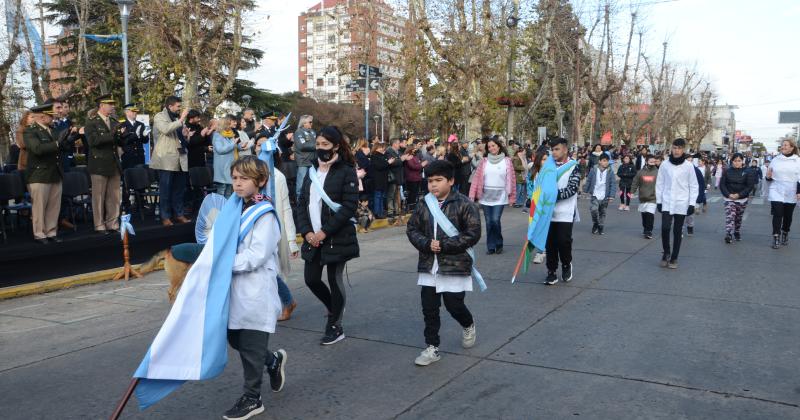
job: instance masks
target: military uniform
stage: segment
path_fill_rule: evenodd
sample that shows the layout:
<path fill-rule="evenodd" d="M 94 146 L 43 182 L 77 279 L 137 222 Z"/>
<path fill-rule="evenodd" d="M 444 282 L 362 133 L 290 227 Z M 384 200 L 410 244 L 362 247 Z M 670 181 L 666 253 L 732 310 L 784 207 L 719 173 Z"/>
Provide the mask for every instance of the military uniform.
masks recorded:
<path fill-rule="evenodd" d="M 121 157 L 122 169 L 123 170 L 145 164 L 145 152 L 144 145 L 149 142 L 149 138 L 144 135 L 145 126 L 141 121 L 135 120 L 132 122 L 126 119 L 120 126 L 125 128 L 125 132 L 122 136 L 122 145 L 123 153 Z"/>
<path fill-rule="evenodd" d="M 43 126 L 37 122 L 26 127 L 23 132 L 23 139 L 28 155 L 26 174 L 31 196 L 33 233 L 35 239 L 44 243 L 49 239 L 56 240 L 57 229 L 61 204 L 61 200 L 63 173 L 59 145 L 49 127 Z M 52 113 L 52 105 L 44 105 L 30 109 L 36 113 Z"/>
<path fill-rule="evenodd" d="M 84 129 L 84 134 L 90 149 L 87 161 L 92 185 L 92 207 L 95 230 L 101 232 L 112 230 L 118 230 L 121 198 L 121 168 L 117 148 L 122 146 L 119 123 L 111 117 L 103 117 L 99 112 L 97 115 L 87 120 Z M 106 97 L 98 98 L 98 103 L 113 103 Z"/>

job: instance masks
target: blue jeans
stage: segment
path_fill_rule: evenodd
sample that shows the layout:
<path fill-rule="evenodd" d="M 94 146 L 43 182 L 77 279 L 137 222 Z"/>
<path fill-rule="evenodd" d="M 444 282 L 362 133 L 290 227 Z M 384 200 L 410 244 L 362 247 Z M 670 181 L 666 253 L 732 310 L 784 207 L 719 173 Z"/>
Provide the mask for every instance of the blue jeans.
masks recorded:
<path fill-rule="evenodd" d="M 187 172 L 159 170 L 159 201 L 160 219 L 165 220 L 174 217 L 179 217 L 183 216 L 184 210 L 184 193 L 186 188 L 187 176 Z"/>
<path fill-rule="evenodd" d="M 230 197 L 233 193 L 232 184 L 221 183 L 219 182 L 214 182 L 214 186 L 216 190 L 217 194 L 219 194 L 225 197 L 226 199 Z"/>
<path fill-rule="evenodd" d="M 382 218 L 384 215 L 384 201 L 386 198 L 386 191 L 376 190 L 374 191 L 373 208 L 373 213 L 376 218 Z"/>
<path fill-rule="evenodd" d="M 309 169 L 309 167 L 301 166 L 297 166 L 296 191 L 296 197 L 299 198 L 302 194 L 303 184 Z"/>
<path fill-rule="evenodd" d="M 281 276 L 277 276 L 278 293 L 283 306 L 288 306 L 293 302 L 293 298 L 289 288 L 284 281 Z"/>
<path fill-rule="evenodd" d="M 526 184 L 522 184 L 518 183 L 516 185 L 516 204 L 519 205 L 524 205 L 526 200 L 527 187 Z"/>
<path fill-rule="evenodd" d="M 482 205 L 486 223 L 486 233 L 487 249 L 493 251 L 503 247 L 503 241 L 501 223 L 502 214 L 505 206 L 503 205 L 498 205 L 492 206 Z"/>

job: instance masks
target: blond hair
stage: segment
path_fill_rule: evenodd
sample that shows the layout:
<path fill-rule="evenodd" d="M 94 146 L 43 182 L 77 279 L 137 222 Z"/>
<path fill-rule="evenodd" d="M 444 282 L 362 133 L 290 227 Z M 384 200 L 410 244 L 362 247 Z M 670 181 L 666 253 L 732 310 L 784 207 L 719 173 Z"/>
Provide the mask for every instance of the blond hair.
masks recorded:
<path fill-rule="evenodd" d="M 786 138 L 782 140 L 781 144 L 784 142 L 788 142 L 792 147 L 792 154 L 796 155 L 800 154 L 797 144 L 794 139 Z"/>
<path fill-rule="evenodd" d="M 253 179 L 258 188 L 263 182 L 265 186 L 269 178 L 269 168 L 265 162 L 252 155 L 247 155 L 236 160 L 231 166 L 231 176 L 235 170 L 240 174 L 248 178 Z"/>

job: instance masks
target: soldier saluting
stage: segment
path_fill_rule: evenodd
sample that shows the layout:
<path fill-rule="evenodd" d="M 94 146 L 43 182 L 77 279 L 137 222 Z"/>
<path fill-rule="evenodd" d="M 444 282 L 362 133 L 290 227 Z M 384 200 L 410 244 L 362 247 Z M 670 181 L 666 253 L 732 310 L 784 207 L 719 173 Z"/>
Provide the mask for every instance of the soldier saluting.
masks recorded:
<path fill-rule="evenodd" d="M 34 239 L 41 244 L 47 244 L 51 242 L 61 242 L 57 235 L 58 218 L 61 206 L 61 200 L 63 173 L 60 158 L 60 146 L 53 134 L 50 127 L 53 121 L 53 106 L 51 102 L 30 109 L 36 121 L 23 130 L 23 140 L 28 153 L 27 170 L 27 178 L 32 204 L 32 222 Z"/>
<path fill-rule="evenodd" d="M 123 146 L 122 139 L 126 130 L 111 116 L 115 110 L 115 102 L 109 93 L 96 99 L 98 106 L 97 115 L 87 120 L 84 130 L 85 136 L 90 147 L 88 159 L 88 169 L 90 174 L 92 187 L 92 208 L 95 231 L 105 234 L 119 230 L 119 220 L 121 192 L 120 183 L 121 171 L 117 148 Z"/>

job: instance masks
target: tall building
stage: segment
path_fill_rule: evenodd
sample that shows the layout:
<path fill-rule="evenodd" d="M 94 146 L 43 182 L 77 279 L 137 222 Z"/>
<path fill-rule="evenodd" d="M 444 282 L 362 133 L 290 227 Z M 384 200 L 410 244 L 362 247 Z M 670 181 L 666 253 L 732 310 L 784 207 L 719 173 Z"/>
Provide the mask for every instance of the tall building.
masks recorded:
<path fill-rule="evenodd" d="M 363 96 L 346 91 L 346 84 L 357 76 L 358 63 L 364 63 L 379 67 L 385 79 L 384 86 L 391 85 L 391 79 L 398 79 L 402 74 L 400 63 L 401 55 L 402 37 L 407 28 L 406 20 L 395 14 L 391 7 L 382 0 L 324 0 L 298 16 L 299 69 L 298 89 L 302 94 L 320 101 L 341 102 L 352 102 Z"/>

